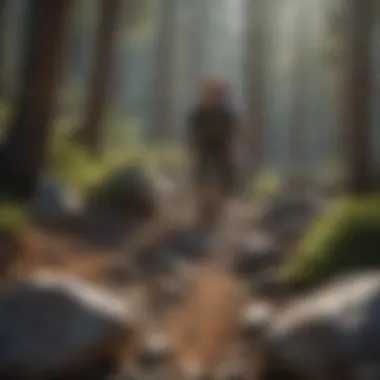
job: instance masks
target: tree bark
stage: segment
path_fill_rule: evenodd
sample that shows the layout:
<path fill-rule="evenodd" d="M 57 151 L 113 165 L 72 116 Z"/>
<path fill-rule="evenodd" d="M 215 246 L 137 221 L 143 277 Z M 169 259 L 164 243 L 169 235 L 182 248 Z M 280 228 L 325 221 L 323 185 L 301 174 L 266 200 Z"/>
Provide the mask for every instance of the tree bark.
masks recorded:
<path fill-rule="evenodd" d="M 72 0 L 29 0 L 29 6 L 26 49 L 24 57 L 24 65 L 21 75 L 20 91 L 15 107 L 15 115 L 10 125 L 10 132 L 0 152 L 0 190 L 6 195 L 22 200 L 28 200 L 33 194 L 36 188 L 39 175 L 44 165 L 48 148 L 49 131 L 54 109 L 56 92 L 62 71 L 69 18 L 69 7 Z"/>
<path fill-rule="evenodd" d="M 191 31 L 191 36 L 190 53 L 191 61 L 189 75 L 190 84 L 194 89 L 192 97 L 194 101 L 199 94 L 201 86 L 202 77 L 204 74 L 204 61 L 207 49 L 205 38 L 210 31 L 211 18 L 210 20 L 211 5 L 205 0 L 193 0 L 193 6 L 195 11 Z"/>
<path fill-rule="evenodd" d="M 103 135 L 102 124 L 106 108 L 106 102 L 111 81 L 111 76 L 116 40 L 115 36 L 117 28 L 117 19 L 120 12 L 122 3 L 121 0 L 101 0 L 101 18 L 100 25 L 98 30 L 97 45 L 95 53 L 95 63 L 93 69 L 88 102 L 86 109 L 84 123 L 81 129 L 79 129 L 75 137 L 81 144 L 86 147 L 93 156 L 99 156 L 102 152 L 102 145 Z"/>
<path fill-rule="evenodd" d="M 247 125 L 249 129 L 246 131 L 251 148 L 252 170 L 255 176 L 264 163 L 264 131 L 266 126 L 265 93 L 267 54 L 266 48 L 267 44 L 266 37 L 266 28 L 268 21 L 268 4 L 271 0 L 264 1 L 260 0 L 255 1 L 251 0 L 247 0 L 245 12 L 247 17 L 246 22 L 246 34 L 245 38 L 246 52 L 245 67 L 243 71 L 245 87 L 247 106 Z"/>
<path fill-rule="evenodd" d="M 304 166 L 307 162 L 307 148 L 306 144 L 307 120 L 307 98 L 308 64 L 308 47 L 310 42 L 307 33 L 308 27 L 307 23 L 308 21 L 305 10 L 301 2 L 297 11 L 296 18 L 296 27 L 294 51 L 292 79 L 293 94 L 292 105 L 292 111 L 290 123 L 290 167 L 298 174 L 304 173 L 306 168 Z"/>
<path fill-rule="evenodd" d="M 374 0 L 349 0 L 349 33 L 347 40 L 347 72 L 345 94 L 346 94 L 345 105 L 347 140 L 348 191 L 355 195 L 372 193 L 375 188 L 374 161 L 371 139 L 372 135 L 371 130 L 371 97 L 372 91 L 371 58 L 371 41 L 373 21 L 375 7 Z"/>
<path fill-rule="evenodd" d="M 4 66 L 3 61 L 4 63 L 5 44 L 6 24 L 7 11 L 7 7 L 8 5 L 7 0 L 0 0 L 0 58 L 2 63 L 0 67 L 0 98 L 3 97 L 4 93 Z"/>
<path fill-rule="evenodd" d="M 162 5 L 160 4 L 161 15 L 159 23 L 159 30 L 157 34 L 157 56 L 155 78 L 155 131 L 153 131 L 153 137 L 159 140 L 172 139 L 174 136 L 174 114 L 173 110 L 174 104 L 174 70 L 175 66 L 174 55 L 174 47 L 176 35 L 175 31 L 178 0 L 162 0 Z"/>

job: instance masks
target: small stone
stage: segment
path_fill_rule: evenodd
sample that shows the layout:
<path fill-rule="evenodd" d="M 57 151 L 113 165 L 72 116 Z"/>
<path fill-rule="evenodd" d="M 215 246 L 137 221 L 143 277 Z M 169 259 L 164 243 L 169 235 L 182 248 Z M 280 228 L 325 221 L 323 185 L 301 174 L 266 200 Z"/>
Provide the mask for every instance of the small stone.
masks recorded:
<path fill-rule="evenodd" d="M 260 337 L 269 325 L 272 314 L 272 310 L 270 306 L 266 304 L 259 303 L 255 303 L 248 306 L 243 312 L 240 319 L 240 328 L 244 338 L 250 340 Z"/>
<path fill-rule="evenodd" d="M 161 334 L 155 334 L 148 337 L 143 343 L 142 350 L 139 356 L 139 360 L 140 366 L 146 369 L 153 369 L 161 365 L 167 361 L 171 354 L 171 346 L 168 339 L 165 335 Z"/>

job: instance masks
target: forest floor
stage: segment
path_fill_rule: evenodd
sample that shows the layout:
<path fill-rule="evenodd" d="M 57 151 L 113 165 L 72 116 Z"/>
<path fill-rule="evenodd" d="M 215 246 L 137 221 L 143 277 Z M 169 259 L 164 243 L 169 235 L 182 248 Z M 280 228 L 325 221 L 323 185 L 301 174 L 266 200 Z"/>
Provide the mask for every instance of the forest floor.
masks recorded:
<path fill-rule="evenodd" d="M 23 252 L 15 269 L 20 274 L 43 268 L 58 272 L 71 273 L 106 287 L 131 302 L 135 323 L 133 343 L 129 342 L 123 351 L 121 361 L 131 369 L 136 369 L 137 356 L 144 341 L 155 336 L 164 336 L 170 343 L 173 355 L 171 364 L 165 371 L 180 373 L 182 377 L 213 373 L 216 377 L 228 371 L 243 371 L 245 376 L 253 370 L 252 358 L 248 358 L 243 352 L 238 332 L 239 320 L 243 307 L 253 302 L 247 284 L 232 272 L 230 265 L 239 245 L 256 234 L 255 217 L 260 205 L 255 199 L 233 199 L 223 200 L 222 210 L 211 236 L 208 251 L 200 261 L 179 263 L 175 273 L 155 279 L 146 278 L 123 282 L 114 281 L 112 271 L 120 257 L 120 252 L 125 255 L 125 247 L 108 252 L 103 249 L 86 248 L 67 236 L 28 227 L 22 235 Z M 188 186 L 177 188 L 170 191 L 166 189 L 160 193 L 160 208 L 159 215 L 138 233 L 128 239 L 128 247 L 136 247 L 149 241 L 152 243 L 173 226 L 186 228 L 196 224 L 197 214 L 197 202 Z M 180 294 L 179 301 L 157 309 L 157 289 L 163 285 L 177 289 Z"/>

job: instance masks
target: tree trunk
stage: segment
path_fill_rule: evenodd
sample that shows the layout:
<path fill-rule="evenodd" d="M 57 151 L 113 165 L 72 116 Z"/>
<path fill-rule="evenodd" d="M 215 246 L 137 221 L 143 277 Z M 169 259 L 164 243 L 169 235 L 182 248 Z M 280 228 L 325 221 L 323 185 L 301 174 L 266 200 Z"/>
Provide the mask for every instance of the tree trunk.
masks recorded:
<path fill-rule="evenodd" d="M 161 16 L 159 22 L 159 30 L 157 34 L 157 57 L 155 79 L 155 129 L 152 136 L 160 140 L 171 139 L 174 137 L 174 131 L 175 127 L 174 122 L 174 88 L 173 84 L 175 75 L 174 72 L 175 65 L 174 56 L 174 50 L 176 34 L 175 31 L 178 0 L 163 0 L 160 3 Z"/>
<path fill-rule="evenodd" d="M 116 41 L 115 37 L 117 26 L 117 18 L 121 10 L 122 0 L 101 0 L 101 18 L 100 25 L 98 30 L 97 45 L 95 53 L 95 62 L 93 70 L 88 101 L 86 109 L 84 124 L 74 137 L 87 148 L 93 156 L 99 156 L 102 152 L 102 142 L 103 138 L 102 129 L 102 124 L 106 108 L 106 102 L 111 80 L 111 74 Z"/>
<path fill-rule="evenodd" d="M 189 74 L 190 86 L 194 87 L 192 99 L 196 99 L 200 90 L 202 77 L 204 73 L 204 63 L 206 52 L 207 52 L 206 39 L 207 34 L 210 33 L 210 26 L 211 22 L 210 15 L 211 10 L 209 2 L 206 0 L 193 0 L 194 14 L 192 21 L 190 51 L 190 59 Z"/>
<path fill-rule="evenodd" d="M 63 56 L 67 34 L 67 27 L 69 23 L 69 10 L 70 0 L 29 0 L 29 6 L 26 49 L 20 85 L 21 89 L 15 107 L 15 117 L 11 123 L 9 135 L 0 152 L 0 188 L 5 194 L 21 200 L 28 200 L 34 193 L 40 173 L 45 162 L 48 144 L 49 130 L 55 103 L 55 98 L 64 60 Z"/>
<path fill-rule="evenodd" d="M 302 4 L 299 3 L 295 21 L 296 25 L 293 62 L 292 85 L 293 92 L 292 107 L 292 111 L 290 123 L 290 165 L 292 170 L 299 174 L 304 173 L 305 167 L 307 160 L 306 134 L 307 128 L 307 98 L 308 64 L 308 46 L 310 42 L 307 33 L 308 27 L 307 23 L 308 21 L 305 9 Z"/>
<path fill-rule="evenodd" d="M 349 33 L 347 40 L 348 47 L 347 52 L 347 65 L 345 112 L 346 116 L 347 140 L 348 189 L 350 193 L 357 195 L 373 192 L 375 187 L 373 150 L 371 140 L 371 95 L 372 91 L 371 62 L 371 41 L 374 11 L 374 0 L 350 0 L 349 9 Z"/>
<path fill-rule="evenodd" d="M 4 93 L 4 66 L 3 61 L 4 63 L 5 44 L 6 24 L 7 11 L 7 7 L 8 5 L 6 0 L 0 0 L 0 59 L 2 63 L 0 66 L 0 98 L 3 97 Z"/>
<path fill-rule="evenodd" d="M 255 1 L 251 0 L 247 0 L 245 12 L 247 17 L 246 22 L 246 55 L 243 82 L 246 88 L 247 125 L 249 129 L 247 132 L 250 143 L 252 155 L 252 171 L 255 176 L 264 163 L 264 131 L 266 126 L 265 93 L 267 54 L 266 47 L 267 43 L 266 38 L 266 28 L 268 21 L 268 2 L 273 0 L 268 0 L 264 1 L 260 0 Z"/>

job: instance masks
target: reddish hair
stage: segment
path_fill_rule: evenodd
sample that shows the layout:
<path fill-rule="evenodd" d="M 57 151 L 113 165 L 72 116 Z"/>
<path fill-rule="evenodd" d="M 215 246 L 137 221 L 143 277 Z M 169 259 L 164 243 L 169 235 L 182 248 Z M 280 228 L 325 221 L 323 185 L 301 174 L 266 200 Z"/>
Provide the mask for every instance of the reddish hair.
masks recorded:
<path fill-rule="evenodd" d="M 231 91 L 231 87 L 229 83 L 225 80 L 213 77 L 208 77 L 203 80 L 202 85 L 202 95 L 205 97 L 210 96 L 214 98 L 220 99 L 224 99 L 228 97 L 229 96 Z"/>

